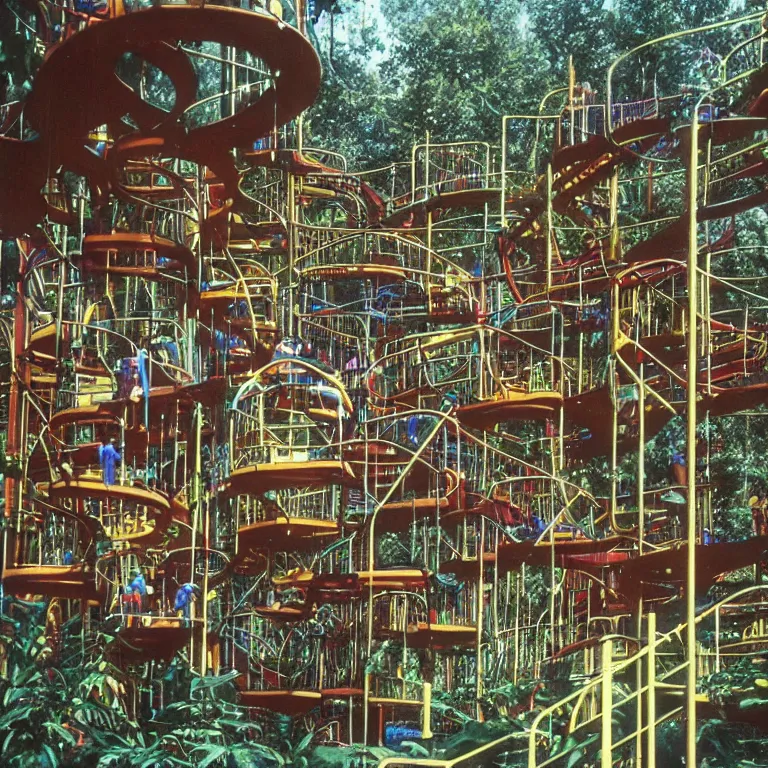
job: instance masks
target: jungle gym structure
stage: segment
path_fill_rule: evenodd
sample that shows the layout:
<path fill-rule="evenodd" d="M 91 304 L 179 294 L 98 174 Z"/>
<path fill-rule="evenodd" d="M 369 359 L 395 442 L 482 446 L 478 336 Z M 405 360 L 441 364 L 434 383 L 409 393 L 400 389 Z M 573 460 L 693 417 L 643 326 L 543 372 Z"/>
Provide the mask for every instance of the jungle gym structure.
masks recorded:
<path fill-rule="evenodd" d="M 526 750 L 529 768 L 565 764 L 578 748 L 586 764 L 656 766 L 656 726 L 673 718 L 687 722 L 687 764 L 696 765 L 696 720 L 715 708 L 701 691 L 701 680 L 768 642 L 760 622 L 768 607 L 760 579 L 734 593 L 722 576 L 742 568 L 759 577 L 768 539 L 762 508 L 739 541 L 718 535 L 710 465 L 725 418 L 747 418 L 768 401 L 766 301 L 728 270 L 764 246 L 739 243 L 739 224 L 767 204 L 768 89 L 763 12 L 650 41 L 611 64 L 599 95 L 576 78 L 543 97 L 538 114 L 504 116 L 498 142 L 418 143 L 407 162 L 357 173 L 333 150 L 307 146 L 303 118 L 320 89 L 320 60 L 305 35 L 306 10 L 258 3 L 108 2 L 29 1 L 30 25 L 18 27 L 47 49 L 30 98 L 0 108 L 0 232 L 18 261 L 0 323 L 7 427 L 2 587 L 4 598 L 48 600 L 51 644 L 61 621 L 80 615 L 84 647 L 93 622 L 112 620 L 114 661 L 130 672 L 151 660 L 157 672 L 143 694 L 162 707 L 164 666 L 181 653 L 199 675 L 236 670 L 241 706 L 305 719 L 329 743 L 394 744 L 403 728 L 435 740 L 458 729 L 461 718 L 513 717 L 534 707 L 534 698 L 514 705 L 487 693 L 524 679 L 571 686 L 554 705 L 541 709 L 522 739 L 517 731 L 451 761 L 388 757 L 380 765 L 469 766 L 507 749 Z M 703 48 L 714 35 L 728 52 L 705 62 L 706 83 L 651 94 L 632 92 L 627 74 L 647 47 Z M 648 445 L 680 423 L 663 480 L 646 471 Z M 580 469 L 603 458 L 607 463 L 602 492 L 582 481 Z M 566 712 L 568 739 L 555 738 L 551 718 Z M 713 588 L 718 598 L 700 611 L 695 598 Z"/>

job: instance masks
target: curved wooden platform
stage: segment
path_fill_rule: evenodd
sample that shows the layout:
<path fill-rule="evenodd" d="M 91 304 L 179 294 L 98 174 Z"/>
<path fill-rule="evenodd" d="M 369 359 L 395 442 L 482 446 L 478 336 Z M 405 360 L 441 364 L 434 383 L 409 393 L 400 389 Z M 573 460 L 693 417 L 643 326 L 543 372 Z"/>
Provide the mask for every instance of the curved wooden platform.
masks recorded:
<path fill-rule="evenodd" d="M 305 176 L 318 173 L 340 175 L 341 171 L 324 165 L 308 158 L 296 149 L 264 149 L 245 152 L 240 156 L 252 167 L 264 167 L 285 170 L 297 176 Z"/>
<path fill-rule="evenodd" d="M 265 619 L 281 623 L 291 623 L 305 620 L 312 616 L 313 612 L 310 606 L 299 608 L 288 606 L 273 607 L 261 606 L 254 606 L 252 610 L 258 616 Z"/>
<path fill-rule="evenodd" d="M 385 280 L 389 282 L 405 280 L 414 271 L 407 268 L 392 265 L 374 264 L 336 264 L 309 266 L 302 269 L 300 275 L 303 280 L 310 281 L 322 280 L 327 282 L 349 280 Z"/>
<path fill-rule="evenodd" d="M 308 570 L 298 570 L 279 577 L 272 577 L 272 584 L 279 588 L 299 588 L 307 591 L 307 603 L 347 603 L 352 599 L 362 595 L 362 587 L 357 573 L 343 574 L 328 573 L 316 574 Z"/>
<path fill-rule="evenodd" d="M 545 391 L 528 393 L 510 390 L 502 397 L 460 406 L 456 411 L 456 418 L 465 425 L 477 429 L 489 429 L 500 423 L 515 420 L 543 420 L 554 418 L 563 404 L 563 396 L 558 392 Z"/>
<path fill-rule="evenodd" d="M 552 559 L 552 543 L 547 539 L 537 544 L 532 541 L 518 543 L 505 541 L 498 548 L 499 571 L 516 570 L 523 564 L 539 566 L 548 566 Z M 562 564 L 564 558 L 575 556 L 590 555 L 609 552 L 625 544 L 627 540 L 621 536 L 611 536 L 601 539 L 588 539 L 584 538 L 568 539 L 555 539 L 554 546 L 554 554 L 556 563 Z"/>
<path fill-rule="evenodd" d="M 226 491 L 231 495 L 245 494 L 258 495 L 271 490 L 282 490 L 290 488 L 322 488 L 334 485 L 350 485 L 356 480 L 348 463 L 335 460 L 320 460 L 316 461 L 290 462 L 254 465 L 235 470 L 230 476 Z"/>
<path fill-rule="evenodd" d="M 424 199 L 396 207 L 391 213 L 381 221 L 384 226 L 396 228 L 406 226 L 410 228 L 426 226 L 426 213 L 431 212 L 438 215 L 433 217 L 433 222 L 444 211 L 459 209 L 481 210 L 487 205 L 500 206 L 501 188 L 478 187 L 449 191 L 436 194 Z M 512 199 L 508 199 L 506 203 L 511 203 Z"/>
<path fill-rule="evenodd" d="M 149 626 L 136 625 L 121 628 L 116 635 L 118 641 L 113 651 L 122 662 L 138 662 L 152 660 L 170 662 L 173 658 L 189 641 L 192 635 L 192 627 L 184 627 L 181 620 L 175 619 L 152 621 Z"/>
<path fill-rule="evenodd" d="M 660 585 L 673 585 L 681 588 L 686 576 L 687 560 L 687 545 L 647 553 L 618 565 L 619 591 L 631 599 L 637 599 Z M 707 590 L 719 575 L 758 563 L 768 551 L 768 536 L 760 536 L 737 542 L 724 542 L 708 545 L 696 545 L 696 590 Z"/>
<path fill-rule="evenodd" d="M 435 518 L 438 514 L 449 510 L 450 506 L 449 499 L 443 495 L 439 500 L 435 497 L 421 498 L 415 498 L 408 500 L 387 503 L 380 508 L 376 522 L 377 532 L 398 532 L 407 531 L 411 523 Z"/>
<path fill-rule="evenodd" d="M 84 240 L 82 254 L 83 261 L 90 261 L 96 269 L 106 268 L 106 262 L 109 253 L 124 251 L 150 252 L 155 254 L 155 263 L 146 265 L 162 270 L 187 271 L 196 278 L 197 270 L 196 258 L 189 248 L 166 238 L 143 233 L 118 232 L 113 234 L 87 235 Z M 167 261 L 167 266 L 163 267 L 156 260 L 163 259 Z M 122 267 L 122 269 L 138 269 L 139 267 Z"/>
<path fill-rule="evenodd" d="M 171 512 L 171 503 L 167 497 L 157 492 L 133 486 L 111 485 L 106 485 L 102 482 L 91 480 L 73 480 L 69 482 L 60 479 L 49 486 L 49 493 L 52 498 L 87 499 L 91 498 L 117 500 L 143 506 L 163 512 Z"/>
<path fill-rule="evenodd" d="M 51 322 L 36 328 L 31 332 L 27 352 L 34 359 L 41 358 L 40 363 L 42 365 L 55 355 L 56 347 L 57 330 L 55 322 Z"/>
<path fill-rule="evenodd" d="M 365 596 L 368 588 L 372 585 L 375 590 L 415 590 L 426 589 L 428 585 L 428 572 L 415 569 L 397 569 L 383 570 L 358 571 L 357 576 Z"/>
<path fill-rule="evenodd" d="M 87 177 L 93 189 L 103 195 L 110 189 L 110 164 L 115 188 L 120 190 L 119 173 L 128 161 L 153 156 L 186 158 L 215 170 L 217 177 L 227 180 L 229 198 L 238 198 L 237 175 L 231 148 L 252 146 L 255 137 L 265 136 L 275 127 L 291 120 L 313 103 L 320 85 L 320 62 L 310 43 L 299 32 L 273 15 L 220 6 L 193 7 L 185 4 L 150 8 L 88 25 L 51 48 L 36 76 L 33 91 L 25 106 L 25 115 L 40 138 L 22 142 L 0 137 L 0 169 L 5 177 L 20 180 L 11 193 L 0 194 L 0 225 L 7 237 L 31 232 L 50 208 L 40 190 L 60 167 Z M 197 76 L 188 57 L 177 45 L 178 40 L 207 40 L 249 52 L 274 74 L 269 87 L 232 116 L 182 132 L 178 120 L 197 98 Z M 115 65 L 128 50 L 151 62 L 170 77 L 177 98 L 168 112 L 152 106 L 116 76 Z M 87 150 L 90 131 L 101 125 L 113 125 L 115 134 L 128 133 L 131 152 L 115 151 L 120 137 L 106 159 Z M 136 141 L 123 117 L 129 115 L 145 136 Z M 58 119 L 61 114 L 69 115 L 66 121 Z M 92 66 L 96 56 L 100 66 Z"/>
<path fill-rule="evenodd" d="M 80 479 L 71 481 L 59 480 L 49 486 L 49 495 L 53 498 L 67 498 L 79 500 L 96 499 L 109 502 L 122 502 L 152 510 L 153 516 L 142 523 L 135 531 L 124 527 L 117 528 L 105 525 L 105 532 L 115 541 L 127 542 L 132 545 L 144 547 L 154 546 L 160 543 L 167 530 L 174 520 L 189 525 L 189 510 L 177 500 L 151 490 L 134 486 L 106 485 L 98 481 Z M 81 505 L 77 510 L 78 516 L 88 519 L 90 515 L 89 510 Z M 114 512 L 119 509 L 115 505 Z"/>
<path fill-rule="evenodd" d="M 283 518 L 275 520 L 258 522 L 242 527 L 238 530 L 239 548 L 257 551 L 263 549 L 278 551 L 301 551 L 328 544 L 340 535 L 340 529 L 337 522 L 332 520 L 316 520 L 309 518 Z"/>
<path fill-rule="evenodd" d="M 95 424 L 104 423 L 117 424 L 126 406 L 125 400 L 111 400 L 91 405 L 65 409 L 54 414 L 49 421 L 49 427 L 51 431 L 59 430 L 63 427 L 78 424 Z"/>
<path fill-rule="evenodd" d="M 405 643 L 410 647 L 418 649 L 431 649 L 444 651 L 453 648 L 464 648 L 476 646 L 477 637 L 477 627 L 451 624 L 434 624 L 421 623 L 409 627 L 405 634 Z M 399 638 L 403 638 L 403 634 L 398 634 Z"/>
<path fill-rule="evenodd" d="M 481 566 L 483 570 L 494 566 L 496 562 L 496 552 L 486 552 L 483 554 L 482 567 L 478 558 L 456 558 L 445 561 L 439 565 L 438 572 L 442 574 L 451 574 L 455 576 L 458 581 L 471 581 L 479 578 Z"/>
<path fill-rule="evenodd" d="M 36 595 L 94 602 L 101 602 L 106 595 L 96 590 L 94 580 L 85 574 L 83 563 L 69 566 L 31 566 L 9 567 L 3 569 L 2 578 L 3 588 L 6 593 L 17 595 Z"/>
<path fill-rule="evenodd" d="M 322 694 L 318 691 L 266 690 L 262 691 L 244 690 L 239 693 L 241 706 L 266 709 L 286 715 L 292 716 L 306 714 L 319 706 L 322 700 Z"/>

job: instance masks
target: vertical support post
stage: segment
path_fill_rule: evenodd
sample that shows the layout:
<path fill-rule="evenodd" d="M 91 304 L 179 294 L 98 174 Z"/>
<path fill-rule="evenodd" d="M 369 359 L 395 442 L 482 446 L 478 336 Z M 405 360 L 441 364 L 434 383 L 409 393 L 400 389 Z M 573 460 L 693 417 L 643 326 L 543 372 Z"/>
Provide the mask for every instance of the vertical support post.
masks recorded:
<path fill-rule="evenodd" d="M 477 719 L 482 723 L 483 717 L 481 702 L 483 691 L 482 644 L 483 615 L 484 603 L 484 580 L 485 518 L 480 517 L 480 538 L 478 556 L 479 566 L 477 592 L 477 621 L 476 644 L 476 708 Z"/>
<path fill-rule="evenodd" d="M 639 423 L 639 437 L 637 471 L 638 540 L 638 552 L 642 556 L 644 544 L 644 534 L 645 518 L 644 514 L 645 448 L 645 397 L 644 362 L 639 367 L 638 419 Z M 640 693 L 642 686 L 642 663 L 637 661 L 636 682 L 638 693 L 637 709 L 636 762 L 638 766 L 643 766 L 642 711 L 642 697 Z M 637 638 L 641 641 L 643 629 L 643 601 L 642 596 L 638 601 L 636 622 Z"/>
<path fill-rule="evenodd" d="M 575 144 L 575 110 L 574 106 L 575 92 L 575 69 L 573 65 L 573 57 L 572 54 L 569 58 L 569 76 L 568 97 L 570 125 L 569 136 L 569 140 L 571 145 Z"/>
<path fill-rule="evenodd" d="M 63 324 L 64 292 L 69 261 L 67 252 L 68 234 L 68 228 L 65 224 L 62 228 L 62 238 L 61 253 L 58 262 L 59 273 L 58 278 L 58 289 L 55 346 L 55 354 L 57 365 L 60 363 L 61 353 L 61 344 L 63 333 Z M 61 378 L 57 377 L 60 384 Z"/>
<path fill-rule="evenodd" d="M 306 20 L 306 13 L 305 0 L 296 0 L 295 4 L 297 27 L 298 31 L 304 36 L 307 37 Z M 300 156 L 303 149 L 303 139 L 304 113 L 302 112 L 298 117 L 296 123 L 296 132 L 297 149 Z M 333 24 L 333 11 L 331 11 L 331 24 Z"/>
<path fill-rule="evenodd" d="M 423 704 L 422 739 L 429 739 L 433 737 L 433 733 L 431 729 L 431 709 L 432 687 L 431 683 L 425 682 L 423 686 Z"/>
<path fill-rule="evenodd" d="M 204 566 L 202 596 L 202 618 L 201 657 L 200 672 L 201 676 L 205 677 L 208 667 L 208 637 L 207 633 L 208 613 L 209 571 L 210 529 L 210 499 L 207 491 L 205 497 L 205 509 L 203 539 L 205 551 L 204 554 Z M 200 456 L 200 446 L 198 443 L 197 450 Z"/>
<path fill-rule="evenodd" d="M 721 671 L 720 638 L 720 608 L 717 608 L 715 612 L 715 672 L 718 673 Z"/>
<path fill-rule="evenodd" d="M 650 611 L 647 617 L 648 646 L 647 663 L 647 741 L 646 768 L 656 768 L 656 734 L 655 730 L 656 716 L 655 686 L 656 680 L 656 612 Z"/>
<path fill-rule="evenodd" d="M 294 283 L 295 277 L 294 273 L 296 256 L 297 245 L 296 241 L 297 237 L 295 197 L 295 179 L 292 173 L 287 173 L 287 182 L 288 256 L 289 261 L 288 268 L 288 307 L 287 328 L 289 337 L 293 337 L 295 332 L 294 325 L 294 313 L 293 309 L 294 297 Z"/>
<path fill-rule="evenodd" d="M 617 498 L 618 432 L 618 409 L 616 391 L 616 356 L 618 352 L 618 346 L 620 323 L 619 317 L 620 313 L 620 296 L 618 282 L 612 286 L 612 297 L 610 318 L 611 322 L 611 363 L 609 368 L 610 380 L 609 389 L 612 411 L 611 478 L 610 520 L 615 521 Z"/>
<path fill-rule="evenodd" d="M 190 501 L 193 501 L 192 528 L 191 537 L 189 583 L 194 584 L 195 570 L 195 557 L 197 545 L 197 536 L 200 525 L 201 497 L 200 493 L 202 468 L 201 443 L 202 435 L 202 406 L 199 402 L 195 408 L 195 453 L 194 472 L 190 489 Z M 194 624 L 193 626 L 190 641 L 190 662 L 194 667 Z M 190 613 L 193 618 L 195 613 L 191 609 Z M 194 602 L 191 607 L 194 608 Z"/>
<path fill-rule="evenodd" d="M 514 651 L 513 674 L 513 683 L 517 685 L 519 666 L 520 644 L 520 595 L 521 583 L 520 574 L 517 574 L 516 579 L 515 606 Z M 509 589 L 509 580 L 508 587 Z"/>
<path fill-rule="evenodd" d="M 507 116 L 502 116 L 501 143 L 501 163 L 500 218 L 500 225 L 502 229 L 507 226 L 506 211 L 505 206 L 506 198 L 505 194 L 506 182 L 507 149 L 506 142 L 506 134 Z"/>
<path fill-rule="evenodd" d="M 640 381 L 638 397 L 638 409 L 639 437 L 637 469 L 637 496 L 638 518 L 638 552 L 642 556 L 644 545 L 644 503 L 645 459 L 644 453 L 645 447 L 645 397 L 644 362 L 639 365 L 639 377 Z M 642 610 L 640 610 L 640 620 L 642 617 Z"/>
<path fill-rule="evenodd" d="M 550 626 L 550 656 L 554 657 L 556 650 L 556 639 L 555 635 L 556 627 L 556 618 L 555 614 L 556 600 L 556 562 L 555 535 L 556 519 L 551 523 L 549 535 L 550 539 L 550 576 L 551 584 L 549 598 Z"/>
<path fill-rule="evenodd" d="M 26 344 L 27 321 L 26 304 L 21 298 L 24 294 L 23 277 L 26 265 L 26 254 L 22 246 L 21 241 L 17 240 L 16 246 L 19 254 L 19 268 L 16 277 L 16 294 L 19 298 L 14 309 L 11 346 L 9 408 L 8 431 L 6 447 L 6 454 L 14 463 L 14 469 L 20 468 L 22 451 L 21 429 L 22 423 L 21 393 L 24 389 L 19 380 L 28 381 L 28 366 L 22 360 Z M 16 506 L 20 484 L 15 472 L 5 472 L 5 501 L 4 518 L 10 519 Z"/>
<path fill-rule="evenodd" d="M 546 222 L 546 289 L 548 294 L 551 290 L 552 284 L 552 266 L 553 246 L 552 242 L 553 232 L 552 199 L 553 176 L 552 165 L 548 162 L 547 169 Z"/>
<path fill-rule="evenodd" d="M 433 302 L 432 297 L 432 277 L 433 261 L 432 240 L 433 218 L 432 210 L 427 210 L 426 231 L 426 244 L 427 248 L 426 259 L 426 281 L 427 307 L 428 315 L 431 315 Z M 447 276 L 443 287 L 447 287 Z"/>
<path fill-rule="evenodd" d="M 619 261 L 619 238 L 618 207 L 619 171 L 617 166 L 612 175 L 610 182 L 610 192 L 609 196 L 610 206 L 610 235 L 609 260 L 613 263 Z"/>
<path fill-rule="evenodd" d="M 695 548 L 697 528 L 696 511 L 696 431 L 697 373 L 698 351 L 697 347 L 698 265 L 697 209 L 698 189 L 698 102 L 693 111 L 691 122 L 688 179 L 688 199 L 689 233 L 687 266 L 688 294 L 688 313 L 687 410 L 686 456 L 687 472 L 687 545 L 686 614 L 687 677 L 686 686 L 686 766 L 696 766 L 696 628 L 695 624 L 696 612 L 695 588 L 696 580 L 696 552 Z"/>
<path fill-rule="evenodd" d="M 612 759 L 612 676 L 613 672 L 612 645 L 613 641 L 609 639 L 602 644 L 601 694 L 601 759 L 600 768 L 613 768 Z"/>

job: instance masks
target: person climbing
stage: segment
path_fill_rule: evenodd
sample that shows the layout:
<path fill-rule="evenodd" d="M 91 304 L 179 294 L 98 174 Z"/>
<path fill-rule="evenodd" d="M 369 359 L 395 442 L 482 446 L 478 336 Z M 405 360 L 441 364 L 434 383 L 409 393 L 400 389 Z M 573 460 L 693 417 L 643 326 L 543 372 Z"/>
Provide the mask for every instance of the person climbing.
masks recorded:
<path fill-rule="evenodd" d="M 138 609 L 139 613 L 143 611 L 144 603 L 144 599 L 147 593 L 145 578 L 140 568 L 138 568 L 133 570 L 132 574 L 133 578 L 129 586 L 131 592 L 134 596 L 134 604 Z"/>
<path fill-rule="evenodd" d="M 419 422 L 420 418 L 419 415 L 413 415 L 408 418 L 407 427 L 407 433 L 409 442 L 414 446 L 419 446 Z"/>
<path fill-rule="evenodd" d="M 185 583 L 177 591 L 175 598 L 174 609 L 179 617 L 183 617 L 187 622 L 190 618 L 191 604 L 195 601 L 199 592 L 199 587 L 190 583 Z"/>
<path fill-rule="evenodd" d="M 99 461 L 101 468 L 104 485 L 111 485 L 115 484 L 116 470 L 116 466 L 121 460 L 121 456 L 115 447 L 115 438 L 107 439 L 105 436 L 102 440 L 102 444 L 99 448 Z"/>

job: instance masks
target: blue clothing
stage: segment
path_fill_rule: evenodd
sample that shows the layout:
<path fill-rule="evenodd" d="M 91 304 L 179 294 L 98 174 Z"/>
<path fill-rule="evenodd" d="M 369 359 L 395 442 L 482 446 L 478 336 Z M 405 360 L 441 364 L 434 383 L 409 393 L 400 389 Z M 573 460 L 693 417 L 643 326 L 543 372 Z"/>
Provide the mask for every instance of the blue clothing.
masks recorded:
<path fill-rule="evenodd" d="M 190 606 L 194 590 L 193 585 L 189 584 L 183 584 L 177 591 L 175 599 L 174 609 L 178 611 L 181 610 L 185 619 L 189 619 L 190 615 Z"/>
<path fill-rule="evenodd" d="M 75 5 L 75 11 L 82 13 L 94 13 L 105 10 L 107 6 L 106 0 L 76 0 Z"/>
<path fill-rule="evenodd" d="M 180 359 L 177 342 L 163 342 L 163 346 L 170 356 L 172 364 L 178 366 L 180 362 Z"/>
<path fill-rule="evenodd" d="M 111 443 L 99 447 L 99 462 L 102 470 L 104 485 L 110 485 L 115 484 L 116 472 L 116 464 L 121 461 L 121 456 Z"/>
<path fill-rule="evenodd" d="M 413 445 L 418 446 L 419 442 L 418 432 L 419 424 L 419 417 L 416 415 L 409 417 L 407 424 L 408 439 Z"/>
<path fill-rule="evenodd" d="M 146 584 L 144 576 L 140 573 L 131 581 L 130 586 L 131 591 L 139 594 L 143 596 L 147 594 Z"/>
<path fill-rule="evenodd" d="M 404 740 L 420 739 L 422 736 L 422 730 L 404 725 L 394 724 L 388 724 L 385 730 L 385 745 L 389 747 L 399 747 Z"/>

